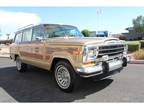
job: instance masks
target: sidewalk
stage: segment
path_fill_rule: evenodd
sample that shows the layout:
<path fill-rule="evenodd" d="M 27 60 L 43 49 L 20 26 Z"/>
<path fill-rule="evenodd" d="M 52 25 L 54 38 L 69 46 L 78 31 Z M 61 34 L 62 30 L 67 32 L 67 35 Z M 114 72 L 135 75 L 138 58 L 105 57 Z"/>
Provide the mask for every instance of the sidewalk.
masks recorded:
<path fill-rule="evenodd" d="M 11 56 L 8 54 L 0 54 L 0 58 L 9 58 Z"/>
<path fill-rule="evenodd" d="M 4 89 L 0 87 L 0 102 L 12 102 L 17 103 L 17 101 Z"/>
<path fill-rule="evenodd" d="M 7 46 L 2 46 L 4 47 L 0 47 L 0 57 L 6 57 L 6 58 L 10 57 L 9 52 L 10 54 L 9 49 L 9 47 Z"/>

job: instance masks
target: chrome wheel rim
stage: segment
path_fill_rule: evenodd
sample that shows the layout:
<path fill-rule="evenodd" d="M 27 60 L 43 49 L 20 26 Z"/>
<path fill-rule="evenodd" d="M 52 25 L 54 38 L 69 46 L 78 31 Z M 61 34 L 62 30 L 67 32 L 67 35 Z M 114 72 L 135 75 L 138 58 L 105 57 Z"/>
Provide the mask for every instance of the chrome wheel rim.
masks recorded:
<path fill-rule="evenodd" d="M 18 59 L 16 61 L 16 66 L 19 71 L 21 68 L 21 61 L 22 60 Z"/>
<path fill-rule="evenodd" d="M 67 89 L 70 85 L 71 81 L 70 74 L 68 70 L 65 66 L 61 65 L 60 65 L 56 68 L 55 72 L 56 70 L 55 75 L 55 77 L 58 85 L 63 89 Z"/>

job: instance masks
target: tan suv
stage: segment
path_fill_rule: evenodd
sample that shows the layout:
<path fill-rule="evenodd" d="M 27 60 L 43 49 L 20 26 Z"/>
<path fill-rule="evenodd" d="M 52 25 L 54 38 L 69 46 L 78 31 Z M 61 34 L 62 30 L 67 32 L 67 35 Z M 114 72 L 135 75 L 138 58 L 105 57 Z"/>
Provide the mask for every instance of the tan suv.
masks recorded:
<path fill-rule="evenodd" d="M 78 83 L 80 78 L 88 78 L 90 77 L 98 79 L 102 79 L 115 73 L 120 72 L 127 64 L 127 46 L 125 42 L 114 38 L 89 37 L 84 37 L 81 33 L 76 27 L 68 25 L 48 24 L 41 24 L 36 26 L 25 27 L 22 29 L 16 32 L 14 43 L 11 44 L 10 49 L 10 57 L 16 61 L 16 65 L 18 72 L 22 72 L 26 71 L 28 64 L 42 68 L 54 73 L 55 80 L 59 88 L 65 92 L 69 92 L 73 90 Z"/>

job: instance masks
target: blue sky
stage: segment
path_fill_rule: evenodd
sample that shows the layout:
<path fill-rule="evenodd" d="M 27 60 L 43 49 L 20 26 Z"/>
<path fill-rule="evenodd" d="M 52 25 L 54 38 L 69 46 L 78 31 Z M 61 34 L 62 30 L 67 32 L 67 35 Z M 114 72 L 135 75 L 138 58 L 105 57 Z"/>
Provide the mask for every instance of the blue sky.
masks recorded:
<path fill-rule="evenodd" d="M 92 31 L 95 30 L 107 30 L 113 33 L 117 33 L 126 32 L 125 29 L 127 27 L 132 26 L 132 19 L 137 17 L 139 15 L 144 15 L 144 7 L 2 7 L 4 8 L 0 8 L 0 11 L 7 12 L 9 12 L 10 15 L 18 13 L 30 14 L 34 15 L 31 17 L 38 17 L 36 21 L 34 22 L 43 23 L 52 23 L 69 24 L 77 26 L 80 30 L 84 29 L 88 29 Z M 15 32 L 15 31 L 18 27 L 18 24 L 25 22 L 29 20 L 30 16 L 29 16 L 24 19 L 18 17 L 18 14 L 17 17 L 12 19 L 10 18 L 12 17 L 6 18 L 9 22 L 11 19 L 12 23 L 14 19 L 16 23 L 18 20 L 22 20 L 18 23 L 16 24 L 17 26 L 9 27 L 11 23 L 9 24 L 4 24 L 8 26 L 5 26 L 1 27 L 1 23 L 0 21 L 0 26 L 2 34 Z M 3 21 L 2 21 L 3 23 L 5 22 Z M 1 21 L 1 17 L 0 19 Z"/>

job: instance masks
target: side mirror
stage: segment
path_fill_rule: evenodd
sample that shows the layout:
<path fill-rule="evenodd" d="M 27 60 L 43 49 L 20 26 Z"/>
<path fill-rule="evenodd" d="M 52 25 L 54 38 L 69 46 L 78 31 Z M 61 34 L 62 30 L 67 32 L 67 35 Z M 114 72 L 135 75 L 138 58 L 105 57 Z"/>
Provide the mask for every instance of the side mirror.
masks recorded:
<path fill-rule="evenodd" d="M 36 36 L 36 41 L 40 41 L 43 40 L 43 37 L 39 37 L 41 36 L 37 37 Z"/>

